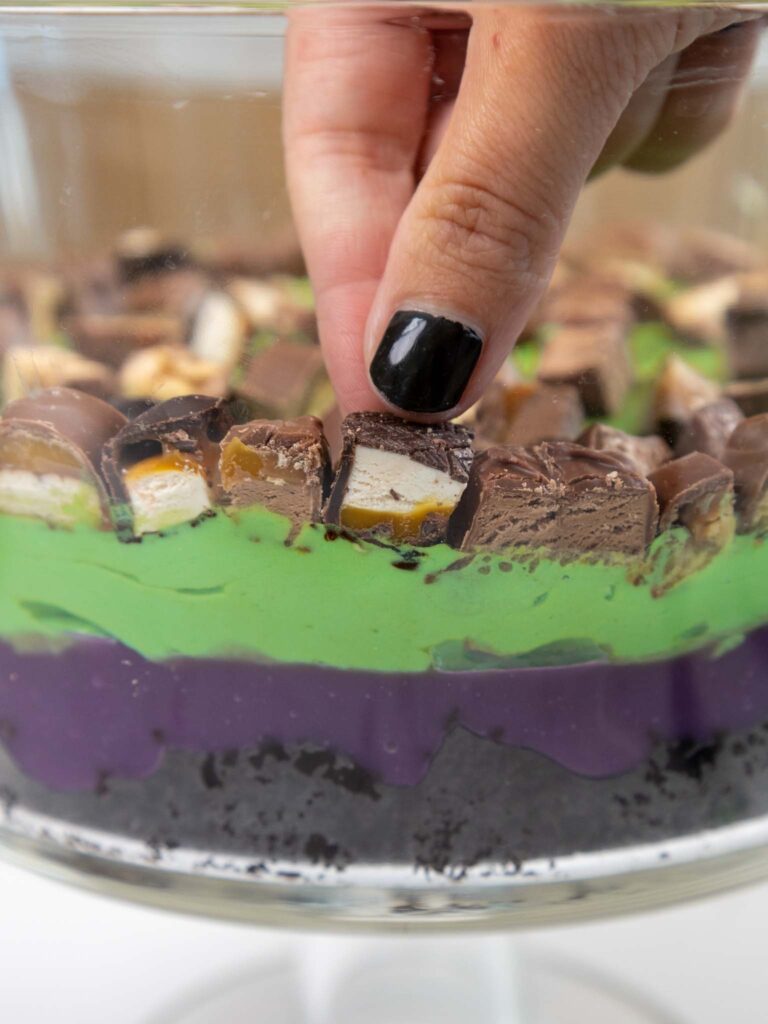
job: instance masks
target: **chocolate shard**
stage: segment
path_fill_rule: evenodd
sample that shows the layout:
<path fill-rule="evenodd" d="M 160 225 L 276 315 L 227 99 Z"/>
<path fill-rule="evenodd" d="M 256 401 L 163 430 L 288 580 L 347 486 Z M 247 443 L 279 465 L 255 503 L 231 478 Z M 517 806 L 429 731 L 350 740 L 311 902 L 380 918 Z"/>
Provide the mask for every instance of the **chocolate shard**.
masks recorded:
<path fill-rule="evenodd" d="M 159 531 L 197 518 L 211 509 L 221 441 L 233 424 L 232 416 L 224 403 L 208 396 L 186 395 L 157 404 L 130 422 L 105 446 L 102 463 L 107 481 L 116 505 L 115 516 L 118 529 L 121 533 L 131 532 L 136 535 Z"/>
<path fill-rule="evenodd" d="M 738 405 L 746 417 L 751 417 L 768 411 L 768 377 L 762 379 L 731 381 L 724 386 L 723 393 Z"/>
<path fill-rule="evenodd" d="M 505 385 L 498 381 L 493 383 L 478 403 L 475 415 L 476 447 L 481 449 L 496 444 L 528 445 L 547 440 L 573 440 L 583 425 L 584 412 L 577 389 L 571 385 L 554 385 L 526 382 Z"/>
<path fill-rule="evenodd" d="M 71 336 L 75 347 L 82 355 L 114 368 L 119 368 L 129 356 L 138 351 L 158 345 L 180 345 L 183 340 L 183 323 L 181 318 L 167 315 L 86 313 L 73 315 L 65 321 L 66 329 Z"/>
<path fill-rule="evenodd" d="M 724 456 L 724 462 L 733 473 L 736 496 L 736 507 L 739 532 L 756 532 L 762 534 L 768 530 L 768 412 L 746 419 L 738 425 L 731 435 Z"/>
<path fill-rule="evenodd" d="M 95 397 L 68 388 L 51 388 L 12 402 L 4 411 L 0 424 L 0 512 L 42 518 L 54 525 L 71 527 L 79 524 L 102 526 L 109 524 L 108 499 L 100 468 L 103 448 L 125 424 L 125 417 L 111 406 Z"/>
<path fill-rule="evenodd" d="M 449 537 L 452 544 L 464 550 L 484 549 L 499 551 L 518 546 L 543 549 L 565 555 L 585 553 L 643 555 L 656 531 L 657 511 L 653 487 L 625 458 L 608 451 L 597 451 L 569 442 L 551 442 L 531 447 L 494 447 L 475 458 L 468 486 L 452 517 Z"/>
<path fill-rule="evenodd" d="M 543 351 L 538 373 L 539 381 L 549 384 L 570 384 L 578 389 L 582 403 L 588 415 L 601 416 L 617 412 L 631 383 L 632 373 L 627 347 L 625 325 L 610 322 L 600 324 L 562 327 L 550 338 Z"/>
<path fill-rule="evenodd" d="M 128 399 L 148 398 L 157 402 L 190 394 L 204 394 L 213 397 L 223 397 L 227 389 L 226 375 L 221 366 L 199 358 L 184 348 L 166 345 L 159 345 L 135 353 L 126 360 L 119 373 L 119 386 L 121 394 Z"/>
<path fill-rule="evenodd" d="M 290 518 L 295 526 L 320 520 L 330 478 L 330 455 L 320 420 L 308 416 L 286 421 L 256 420 L 232 427 L 222 441 L 219 468 L 220 489 L 224 502 L 235 509 L 258 505 Z"/>
<path fill-rule="evenodd" d="M 395 543 L 427 545 L 444 541 L 449 519 L 465 487 L 472 459 L 471 432 L 460 425 L 448 424 L 429 426 L 407 422 L 395 416 L 379 413 L 353 413 L 342 422 L 344 445 L 325 513 L 326 523 L 343 526 L 364 535 L 385 537 Z"/>
<path fill-rule="evenodd" d="M 2 398 L 4 403 L 8 403 L 40 390 L 55 387 L 67 387 L 84 392 L 105 400 L 115 393 L 116 385 L 115 376 L 108 367 L 56 345 L 33 345 L 12 348 L 5 352 L 2 362 Z"/>
<path fill-rule="evenodd" d="M 762 287 L 743 287 L 739 299 L 728 310 L 726 316 L 726 348 L 731 376 L 740 379 L 762 378 L 768 376 L 768 280 L 763 276 Z"/>
<path fill-rule="evenodd" d="M 734 480 L 733 473 L 719 461 L 705 454 L 696 452 L 665 463 L 650 475 L 649 479 L 656 490 L 660 509 L 660 531 L 679 526 L 686 527 L 695 543 L 705 549 L 719 550 L 729 542 L 733 534 L 733 510 Z"/>
<path fill-rule="evenodd" d="M 720 388 L 716 383 L 701 375 L 678 356 L 672 355 L 667 360 L 656 380 L 653 401 L 653 413 L 658 433 L 674 446 L 682 428 L 698 409 L 720 399 Z"/>
<path fill-rule="evenodd" d="M 315 390 L 326 377 L 322 355 L 318 347 L 291 341 L 278 340 L 268 346 L 257 351 L 247 360 L 240 378 L 233 386 L 233 392 L 247 403 L 253 416 L 280 419 L 288 419 L 305 412 Z"/>
<path fill-rule="evenodd" d="M 732 432 L 743 419 L 743 414 L 736 403 L 727 398 L 721 398 L 716 401 L 703 406 L 696 410 L 680 432 L 675 448 L 676 457 L 696 452 L 704 453 L 715 459 L 722 461 L 727 442 Z"/>
<path fill-rule="evenodd" d="M 731 275 L 687 289 L 672 296 L 663 305 L 663 317 L 679 337 L 692 343 L 719 346 L 725 344 L 727 314 L 732 305 L 738 300 L 740 289 L 738 277 Z"/>
<path fill-rule="evenodd" d="M 596 450 L 612 452 L 627 459 L 642 475 L 647 476 L 660 465 L 672 458 L 672 450 L 659 435 L 643 436 L 635 436 L 603 423 L 595 423 L 586 428 L 577 439 L 579 444 Z"/>

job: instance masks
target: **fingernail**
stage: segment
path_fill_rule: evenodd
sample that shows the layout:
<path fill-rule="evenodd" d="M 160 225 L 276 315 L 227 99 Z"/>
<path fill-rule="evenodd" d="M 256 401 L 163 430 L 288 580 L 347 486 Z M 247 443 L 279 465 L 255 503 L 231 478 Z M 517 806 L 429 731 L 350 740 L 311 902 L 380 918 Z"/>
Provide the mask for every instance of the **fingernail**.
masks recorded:
<path fill-rule="evenodd" d="M 435 413 L 448 411 L 458 405 L 482 351 L 483 340 L 476 331 L 457 321 L 420 311 L 400 310 L 392 317 L 369 367 L 372 384 L 390 404 L 406 411 L 417 413 Z"/>

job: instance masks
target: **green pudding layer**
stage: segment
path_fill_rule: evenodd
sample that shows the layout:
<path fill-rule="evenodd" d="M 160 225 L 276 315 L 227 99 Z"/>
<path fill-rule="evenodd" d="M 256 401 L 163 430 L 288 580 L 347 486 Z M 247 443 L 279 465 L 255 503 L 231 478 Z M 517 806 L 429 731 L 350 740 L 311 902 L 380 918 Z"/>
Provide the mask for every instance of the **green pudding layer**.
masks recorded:
<path fill-rule="evenodd" d="M 477 555 L 471 559 L 444 545 L 406 554 L 339 536 L 331 541 L 322 527 L 307 527 L 288 545 L 289 521 L 266 511 L 257 509 L 234 519 L 222 514 L 137 543 L 119 544 L 114 534 L 93 529 L 55 530 L 33 519 L 0 515 L 0 637 L 22 647 L 56 646 L 76 634 L 113 637 L 151 659 L 231 656 L 391 671 L 565 663 L 600 657 L 618 661 L 661 658 L 711 644 L 722 650 L 768 618 L 768 546 L 753 536 L 739 536 L 705 567 L 668 590 L 663 587 L 665 557 L 685 543 L 683 532 L 668 533 L 654 542 L 649 567 L 575 561 L 566 564 L 540 557 Z"/>

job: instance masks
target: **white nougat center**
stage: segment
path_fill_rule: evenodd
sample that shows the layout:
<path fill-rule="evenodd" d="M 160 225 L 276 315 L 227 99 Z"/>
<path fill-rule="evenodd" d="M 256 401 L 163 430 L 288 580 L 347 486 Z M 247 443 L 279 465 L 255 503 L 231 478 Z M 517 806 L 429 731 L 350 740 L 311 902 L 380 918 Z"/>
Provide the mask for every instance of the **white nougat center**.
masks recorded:
<path fill-rule="evenodd" d="M 41 518 L 53 524 L 67 527 L 82 524 L 96 525 L 101 522 L 101 502 L 95 486 L 77 478 L 60 476 L 52 473 L 39 475 L 27 470 L 0 468 L 0 513 Z"/>
<path fill-rule="evenodd" d="M 160 531 L 194 519 L 209 509 L 211 505 L 209 490 L 205 479 L 201 474 L 184 470 L 170 470 L 142 476 L 126 484 L 134 516 L 134 533 L 141 534 Z"/>
<path fill-rule="evenodd" d="M 448 473 L 427 467 L 402 454 L 361 446 L 356 449 L 344 499 L 343 506 L 386 512 L 405 514 L 416 506 L 429 503 L 447 506 L 456 505 L 465 485 L 452 479 Z"/>

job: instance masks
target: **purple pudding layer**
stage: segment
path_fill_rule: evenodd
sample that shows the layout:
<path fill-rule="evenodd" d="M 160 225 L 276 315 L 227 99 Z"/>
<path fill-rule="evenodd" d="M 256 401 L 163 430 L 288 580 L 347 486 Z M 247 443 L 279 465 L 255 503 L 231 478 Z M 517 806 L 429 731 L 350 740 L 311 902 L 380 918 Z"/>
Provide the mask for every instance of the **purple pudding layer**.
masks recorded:
<path fill-rule="evenodd" d="M 253 748 L 268 740 L 283 745 L 310 744 L 343 755 L 383 784 L 413 787 L 423 780 L 449 732 L 458 724 L 471 734 L 502 745 L 532 751 L 583 777 L 611 778 L 639 767 L 657 743 L 706 743 L 726 733 L 749 729 L 768 718 L 768 630 L 765 626 L 719 657 L 703 651 L 663 661 L 619 665 L 598 663 L 553 667 L 412 674 L 387 674 L 299 664 L 266 664 L 226 659 L 182 659 L 154 664 L 113 640 L 78 637 L 58 653 L 24 653 L 0 644 L 0 740 L 23 775 L 58 791 L 95 791 L 104 778 L 146 779 L 159 769 L 166 750 L 211 753 Z"/>

